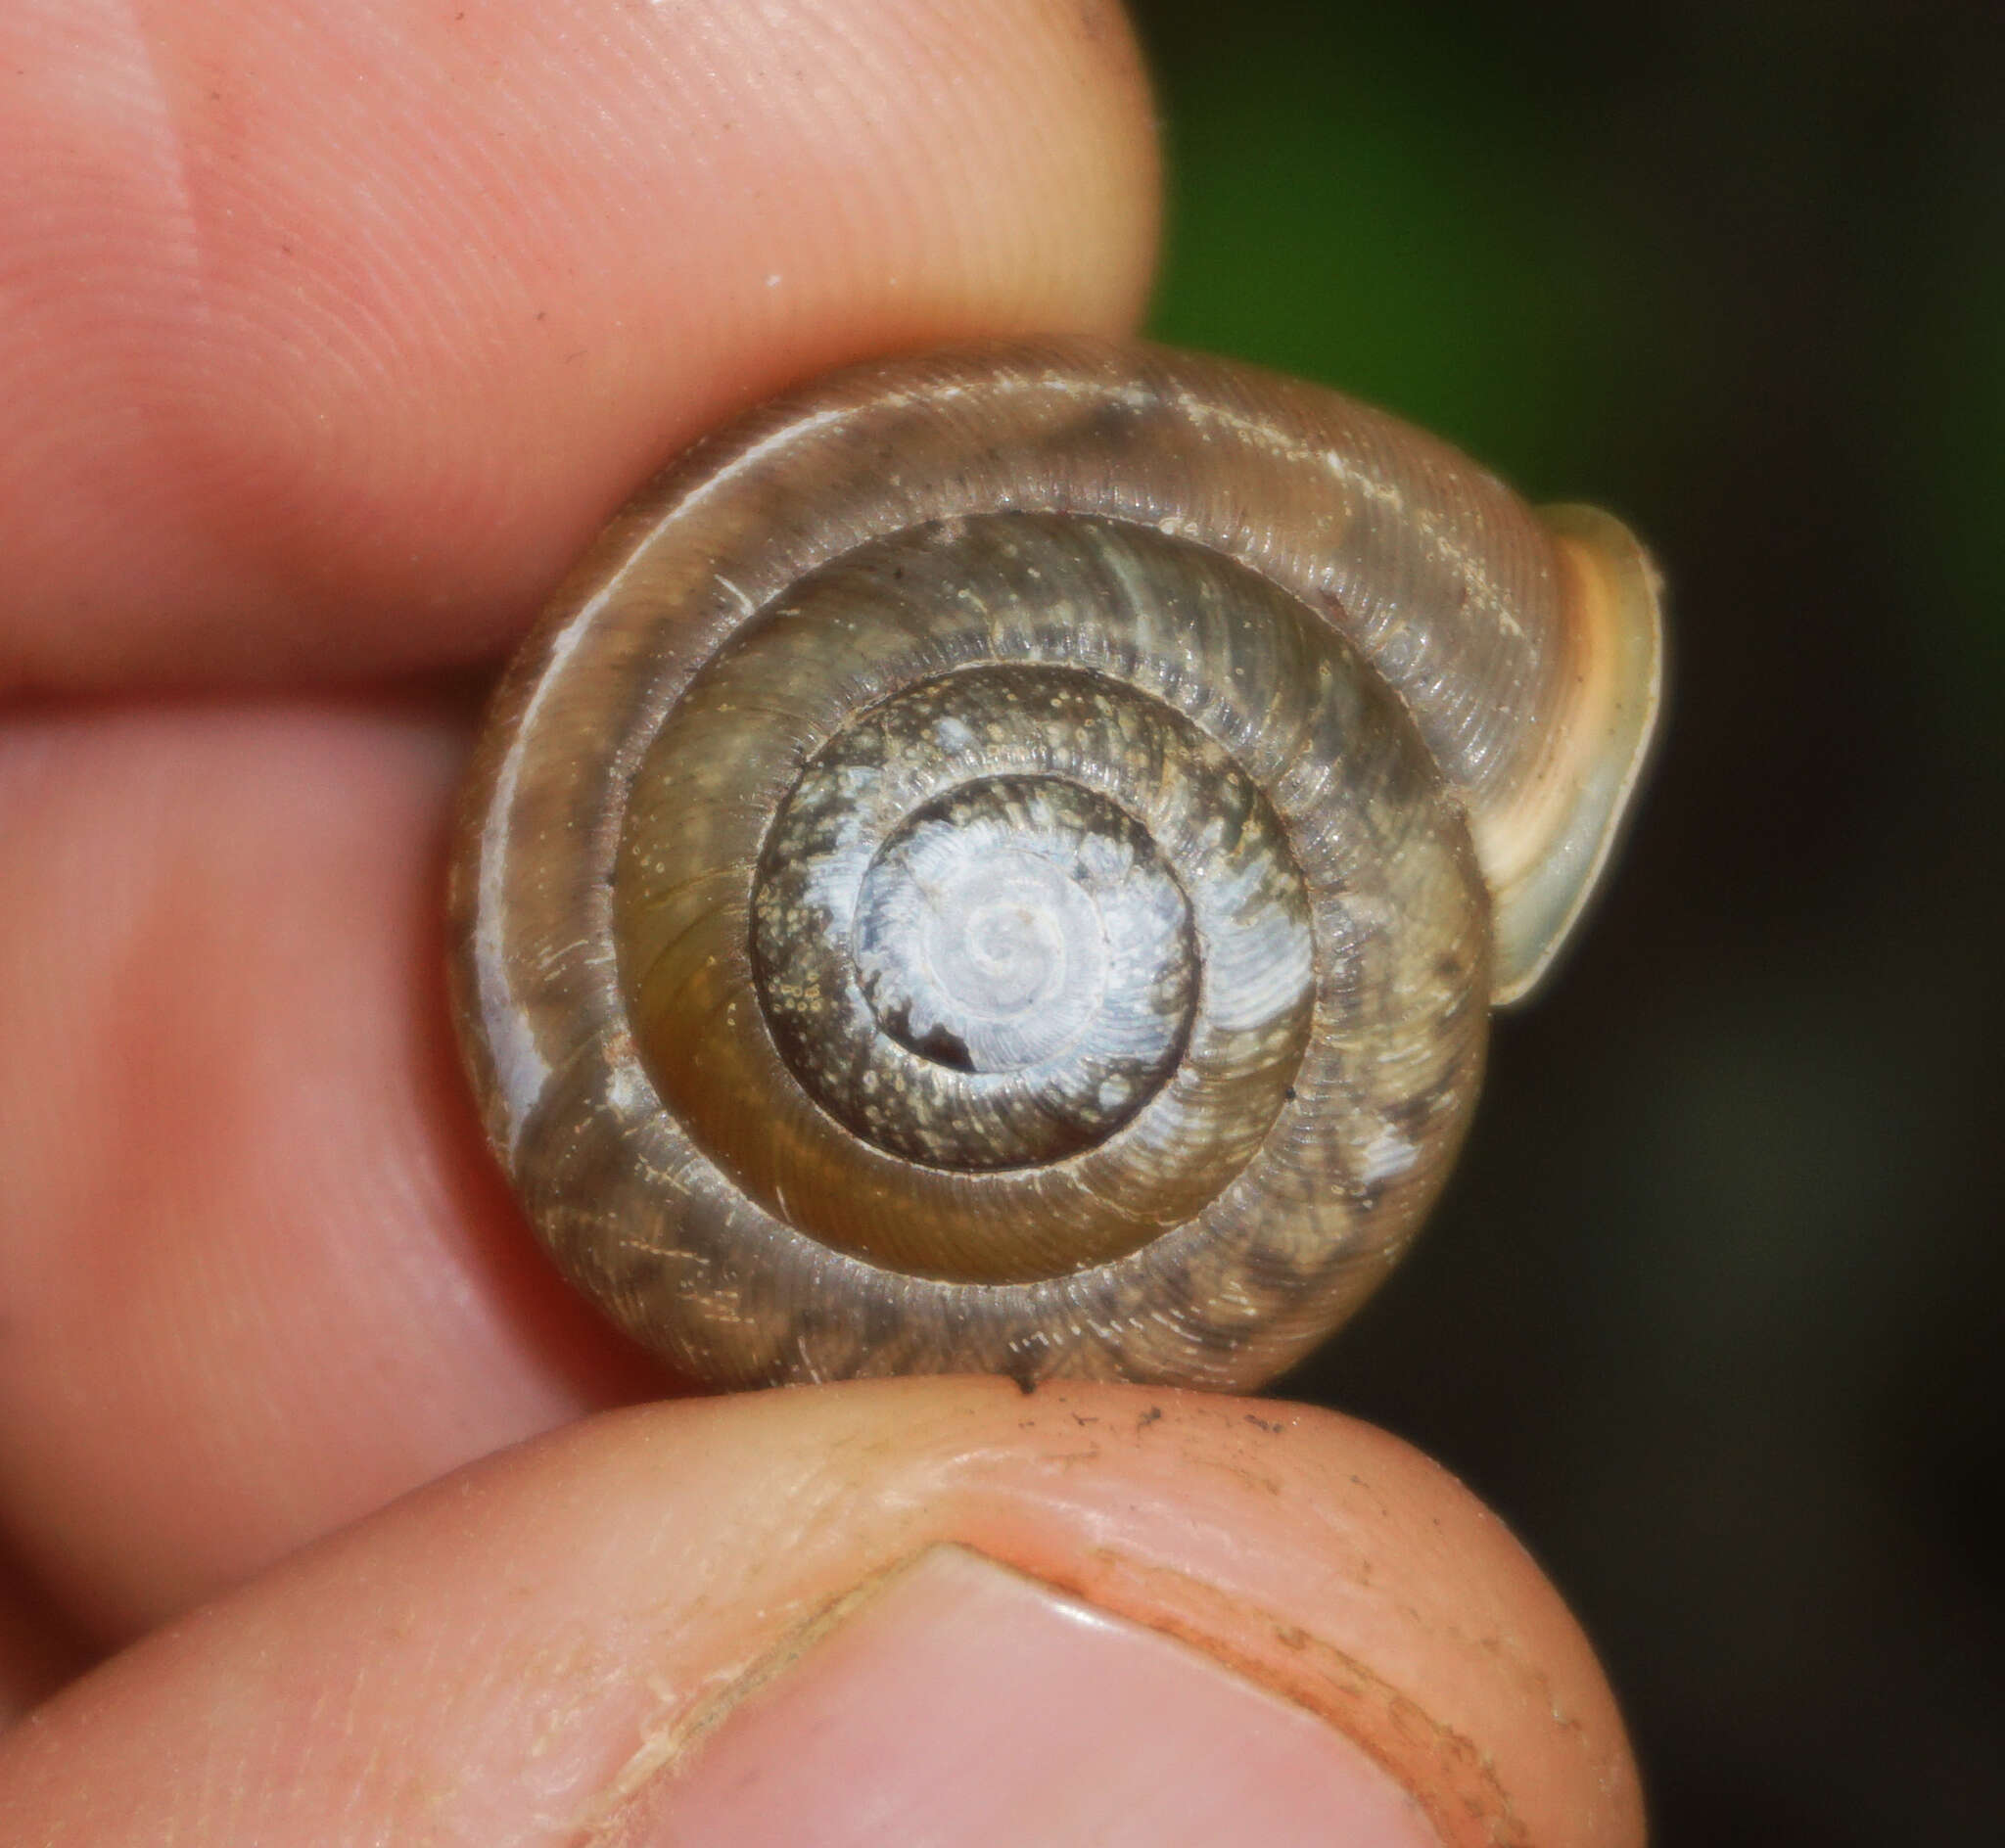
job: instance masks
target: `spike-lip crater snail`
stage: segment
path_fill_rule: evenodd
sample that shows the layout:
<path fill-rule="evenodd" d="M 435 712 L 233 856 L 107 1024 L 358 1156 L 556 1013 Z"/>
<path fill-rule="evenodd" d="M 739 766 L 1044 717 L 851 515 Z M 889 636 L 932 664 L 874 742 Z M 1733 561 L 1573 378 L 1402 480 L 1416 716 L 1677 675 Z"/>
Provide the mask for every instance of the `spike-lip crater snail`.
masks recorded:
<path fill-rule="evenodd" d="M 1526 993 L 1573 925 L 1607 857 L 1655 724 L 1662 654 L 1653 569 L 1617 522 L 1581 508 L 1534 512 L 1448 446 L 1330 392 L 1208 357 L 1068 339 L 965 349 L 856 367 L 757 411 L 674 465 L 620 514 L 563 587 L 501 684 L 472 771 L 452 883 L 455 1012 L 488 1130 L 540 1237 L 570 1279 L 688 1374 L 727 1387 L 910 1370 L 1086 1375 L 1246 1388 L 1296 1360 L 1360 1302 L 1405 1246 L 1438 1189 L 1475 1100 L 1489 1007 Z"/>

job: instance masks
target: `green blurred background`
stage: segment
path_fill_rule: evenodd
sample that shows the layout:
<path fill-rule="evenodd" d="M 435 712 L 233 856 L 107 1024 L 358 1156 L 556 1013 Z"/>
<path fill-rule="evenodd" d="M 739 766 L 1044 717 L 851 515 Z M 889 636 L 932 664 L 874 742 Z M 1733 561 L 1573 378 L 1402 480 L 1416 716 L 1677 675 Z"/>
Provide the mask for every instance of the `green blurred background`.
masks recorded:
<path fill-rule="evenodd" d="M 1603 1649 L 1634 1729 L 1662 1842 L 1852 1845 L 1993 1841 L 2005 1731 L 2005 1212 L 2000 1212 L 2005 813 L 2005 6 L 1698 1 L 1619 7 L 1137 2 L 1156 67 L 1172 166 L 1170 241 L 1155 332 L 1336 383 L 1446 434 L 1538 498 L 1593 498 L 1626 515 L 1657 549 L 1672 586 L 1674 685 L 1666 742 L 1612 891 L 1549 997 L 1500 1024 L 1479 1125 L 1442 1210 L 1411 1261 L 1349 1333 L 1282 1388 L 1383 1422 L 1446 1461 L 1505 1514 L 1561 1583 Z"/>

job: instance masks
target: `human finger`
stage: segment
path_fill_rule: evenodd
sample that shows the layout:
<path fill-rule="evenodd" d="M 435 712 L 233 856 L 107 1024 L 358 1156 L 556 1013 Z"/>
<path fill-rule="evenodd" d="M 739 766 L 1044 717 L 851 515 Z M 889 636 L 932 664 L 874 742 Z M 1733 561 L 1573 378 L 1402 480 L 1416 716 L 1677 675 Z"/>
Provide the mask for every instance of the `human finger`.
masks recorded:
<path fill-rule="evenodd" d="M 0 885 L 0 1173 L 8 1178 L 0 1266 L 0 1515 L 23 1560 L 70 1618 L 109 1641 L 163 1620 L 319 1534 L 469 1458 L 618 1400 L 660 1389 L 660 1378 L 563 1288 L 535 1249 L 483 1143 L 449 1040 L 440 910 L 447 812 L 469 721 L 437 702 L 304 698 L 159 702 L 23 716 L 0 732 L 0 836 L 26 876 Z"/>
<path fill-rule="evenodd" d="M 1146 288 L 1155 225 L 1155 158 L 1145 85 L 1120 10 L 1102 0 L 815 0 L 614 6 L 595 0 L 504 0 L 415 8 L 397 0 L 300 9 L 166 0 L 23 0 L 0 16 L 0 546 L 10 577 L 0 626 L 0 690 L 359 675 L 478 659 L 506 644 L 601 520 L 649 469 L 732 408 L 836 360 L 961 336 L 1129 325 Z"/>
<path fill-rule="evenodd" d="M 780 1392 L 613 1414 L 476 1467 L 318 1547 L 84 1679 L 0 1746 L 0 1814 L 13 1840 L 288 1844 L 427 1838 L 543 1843 L 877 1842 L 1115 1844 L 1346 1842 L 1365 1848 L 1537 1842 L 1548 1848 L 1616 1848 L 1642 1839 L 1637 1781 L 1607 1684 L 1561 1601 L 1503 1527 L 1445 1474 L 1394 1440 L 1347 1419 L 1272 1404 L 1115 1387 L 1056 1386 L 1027 1398 L 1001 1381 L 932 1380 Z"/>

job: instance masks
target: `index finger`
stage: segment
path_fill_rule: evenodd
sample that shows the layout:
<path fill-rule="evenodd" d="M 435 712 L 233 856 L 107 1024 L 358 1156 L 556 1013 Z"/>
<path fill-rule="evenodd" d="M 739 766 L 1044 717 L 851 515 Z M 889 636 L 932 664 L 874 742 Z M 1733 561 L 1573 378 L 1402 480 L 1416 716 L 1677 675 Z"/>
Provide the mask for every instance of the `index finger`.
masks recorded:
<path fill-rule="evenodd" d="M 506 644 L 597 524 L 646 471 L 723 415 L 783 383 L 850 356 L 981 333 L 1125 327 L 1140 310 L 1154 248 L 1156 173 L 1146 89 L 1124 19 L 1107 0 L 817 0 L 757 8 L 726 0 L 620 5 L 604 0 L 380 0 L 303 10 L 144 0 L 24 0 L 0 25 L 0 547 L 12 578 L 0 624 L 0 690 L 360 676 L 474 661 Z"/>
<path fill-rule="evenodd" d="M 1155 215 L 1147 103 L 1118 16 L 1044 0 L 625 6 L 606 0 L 378 0 L 320 10 L 133 7 L 31 0 L 0 11 L 0 689 L 344 676 L 471 659 L 504 644 L 610 504 L 724 405 L 854 349 L 1032 325 L 1116 325 L 1139 306 Z M 100 702 L 0 729 L 0 834 L 34 878 L 0 882 L 0 1040 L 44 1048 L 0 1100 L 4 1289 L 14 1340 L 0 1348 L 0 1509 L 26 1565 L 101 1635 L 147 1625 L 424 1479 L 635 1389 L 611 1339 L 540 1266 L 484 1153 L 443 1038 L 436 849 L 463 743 L 460 720 L 396 702 L 286 697 Z"/>

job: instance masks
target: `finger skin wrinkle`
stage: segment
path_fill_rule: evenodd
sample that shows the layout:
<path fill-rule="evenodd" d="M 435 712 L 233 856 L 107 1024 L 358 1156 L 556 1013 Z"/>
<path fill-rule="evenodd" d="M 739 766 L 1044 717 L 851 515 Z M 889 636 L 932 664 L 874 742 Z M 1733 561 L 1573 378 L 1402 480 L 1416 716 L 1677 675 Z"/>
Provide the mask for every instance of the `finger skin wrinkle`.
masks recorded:
<path fill-rule="evenodd" d="M 14 568 L 30 578 L 83 528 L 117 516 L 124 484 L 105 481 L 96 461 L 145 443 L 153 424 L 147 354 L 164 339 L 177 342 L 201 321 L 200 266 L 181 135 L 177 132 L 147 39 L 133 8 L 119 0 L 81 0 L 74 6 L 26 8 L 27 40 L 1 66 L 0 134 L 14 202 L 0 245 L 0 299 L 8 331 L 0 341 L 0 402 L 34 407 L 48 390 L 34 375 L 58 352 L 66 372 L 60 416 L 12 415 L 0 458 L 0 501 L 49 507 L 56 519 L 9 535 Z"/>

